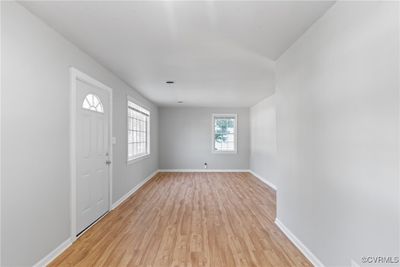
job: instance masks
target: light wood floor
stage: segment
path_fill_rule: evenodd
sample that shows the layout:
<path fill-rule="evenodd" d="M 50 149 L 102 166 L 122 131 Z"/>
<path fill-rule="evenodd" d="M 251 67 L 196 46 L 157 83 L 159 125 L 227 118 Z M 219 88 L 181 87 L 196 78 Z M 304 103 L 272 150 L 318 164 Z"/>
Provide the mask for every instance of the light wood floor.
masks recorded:
<path fill-rule="evenodd" d="M 132 196 L 86 232 L 69 248 L 49 265 L 52 266 L 216 266 L 221 267 L 248 266 L 311 266 L 311 264 L 273 223 L 275 218 L 275 192 L 249 173 L 159 173 Z"/>

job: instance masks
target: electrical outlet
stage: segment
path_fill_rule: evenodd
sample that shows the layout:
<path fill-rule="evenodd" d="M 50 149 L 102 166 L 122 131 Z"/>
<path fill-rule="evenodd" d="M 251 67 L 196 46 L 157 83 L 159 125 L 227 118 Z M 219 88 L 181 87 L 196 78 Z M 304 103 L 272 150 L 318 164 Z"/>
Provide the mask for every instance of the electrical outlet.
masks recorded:
<path fill-rule="evenodd" d="M 206 170 L 208 166 L 207 163 L 204 163 L 204 167 Z"/>

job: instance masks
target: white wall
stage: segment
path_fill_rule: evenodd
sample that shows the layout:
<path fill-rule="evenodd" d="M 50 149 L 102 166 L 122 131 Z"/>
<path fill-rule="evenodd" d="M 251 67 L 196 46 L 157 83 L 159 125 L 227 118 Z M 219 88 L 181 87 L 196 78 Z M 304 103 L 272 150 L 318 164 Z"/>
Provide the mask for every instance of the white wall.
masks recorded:
<path fill-rule="evenodd" d="M 249 108 L 196 108 L 174 107 L 159 107 L 160 119 L 159 130 L 160 156 L 159 161 L 160 165 L 160 169 L 202 169 L 207 161 L 209 169 L 249 169 Z M 224 154 L 212 153 L 212 113 L 228 114 L 233 113 L 238 115 L 238 133 L 237 137 L 238 143 L 237 154 Z"/>
<path fill-rule="evenodd" d="M 273 95 L 267 98 L 250 108 L 250 130 L 251 134 L 250 143 L 250 170 L 274 185 L 276 185 L 276 149 L 277 151 L 276 142 L 276 117 L 275 96 Z"/>
<path fill-rule="evenodd" d="M 1 23 L 1 88 L 2 92 L 1 107 L 1 167 L 1 220 L 2 266 L 31 266 L 70 237 L 70 204 L 69 141 L 69 96 L 70 90 L 69 67 L 73 66 L 88 74 L 114 89 L 113 94 L 114 120 L 113 131 L 118 143 L 113 148 L 114 179 L 113 192 L 114 202 L 147 176 L 158 168 L 158 147 L 157 142 L 158 108 L 144 99 L 136 92 L 111 73 L 73 45 L 17 3 L 13 2 L 1 2 Z M 151 158 L 139 162 L 133 165 L 126 166 L 126 102 L 127 94 L 139 99 L 151 107 L 152 116 L 152 131 Z"/>
<path fill-rule="evenodd" d="M 399 256 L 399 134 L 399 8 L 397 2 L 353 2 L 339 1 L 302 36 L 277 62 L 277 135 L 279 170 L 280 175 L 277 180 L 278 192 L 278 218 L 327 266 L 349 266 L 351 258 L 360 263 L 361 256 Z"/>

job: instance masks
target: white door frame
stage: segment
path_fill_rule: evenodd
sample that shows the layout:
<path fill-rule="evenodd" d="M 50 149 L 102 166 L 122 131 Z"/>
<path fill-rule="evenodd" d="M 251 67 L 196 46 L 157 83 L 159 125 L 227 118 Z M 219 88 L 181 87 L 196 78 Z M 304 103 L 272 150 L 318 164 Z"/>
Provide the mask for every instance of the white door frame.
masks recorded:
<path fill-rule="evenodd" d="M 70 203 L 71 229 L 71 242 L 75 242 L 77 233 L 76 230 L 77 221 L 76 214 L 76 200 L 77 196 L 76 187 L 77 183 L 76 179 L 76 159 L 77 161 L 76 152 L 76 110 L 77 104 L 76 100 L 77 90 L 77 80 L 80 80 L 102 89 L 109 93 L 109 108 L 110 106 L 109 115 L 109 144 L 110 148 L 109 153 L 109 158 L 113 161 L 112 146 L 112 117 L 113 119 L 112 110 L 112 89 L 86 74 L 73 67 L 70 67 L 70 179 Z M 110 211 L 112 206 L 112 169 L 113 163 L 111 163 L 109 167 L 109 202 L 108 211 Z"/>

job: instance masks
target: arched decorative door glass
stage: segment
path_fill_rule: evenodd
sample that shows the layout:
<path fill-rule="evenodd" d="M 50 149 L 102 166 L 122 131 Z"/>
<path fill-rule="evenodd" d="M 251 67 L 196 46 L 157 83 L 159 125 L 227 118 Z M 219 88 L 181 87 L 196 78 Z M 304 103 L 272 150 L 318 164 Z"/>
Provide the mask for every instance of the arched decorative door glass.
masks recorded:
<path fill-rule="evenodd" d="M 85 109 L 101 113 L 105 113 L 104 112 L 103 106 L 99 97 L 93 94 L 87 94 L 83 102 L 82 107 L 84 109 Z"/>

